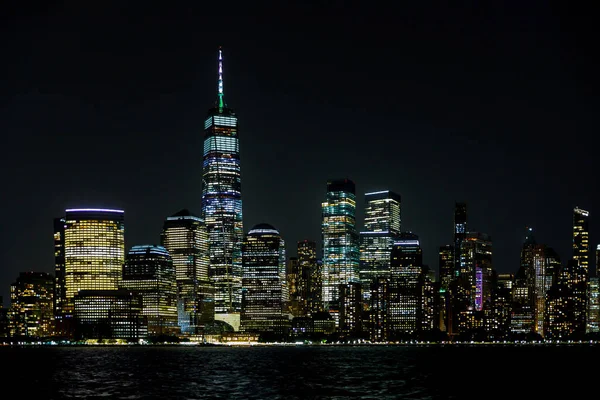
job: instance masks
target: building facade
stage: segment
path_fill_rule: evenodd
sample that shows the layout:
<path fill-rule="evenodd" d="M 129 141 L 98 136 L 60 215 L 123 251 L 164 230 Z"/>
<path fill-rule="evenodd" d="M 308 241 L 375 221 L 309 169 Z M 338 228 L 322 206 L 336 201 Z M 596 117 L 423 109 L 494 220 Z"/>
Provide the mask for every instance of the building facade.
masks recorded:
<path fill-rule="evenodd" d="M 331 313 L 337 325 L 339 322 L 339 288 L 341 284 L 359 281 L 359 247 L 355 213 L 356 213 L 355 183 L 348 179 L 329 181 L 327 185 L 326 201 L 322 203 L 322 213 L 323 269 L 322 298 L 325 310 Z"/>
<path fill-rule="evenodd" d="M 124 211 L 111 209 L 81 208 L 65 210 L 65 216 L 54 220 L 55 278 L 55 292 L 57 298 L 55 302 L 55 314 L 57 335 L 72 336 L 74 310 L 74 298 L 80 290 L 117 290 L 120 284 L 125 256 L 124 231 Z"/>
<path fill-rule="evenodd" d="M 154 245 L 135 245 L 129 250 L 123 269 L 123 275 L 121 287 L 141 296 L 142 302 L 142 308 L 141 312 L 147 319 L 149 336 L 172 335 L 180 333 L 178 322 L 177 293 L 177 283 L 175 270 L 172 259 L 165 247 Z"/>
<path fill-rule="evenodd" d="M 214 282 L 209 278 L 208 239 L 206 227 L 202 218 L 193 215 L 188 209 L 184 209 L 165 219 L 161 235 L 161 246 L 167 250 L 171 258 L 175 271 L 177 286 L 177 304 L 178 324 L 183 334 L 189 334 L 193 335 L 201 333 L 204 325 L 214 320 L 215 311 Z"/>
<path fill-rule="evenodd" d="M 54 300 L 54 275 L 42 272 L 21 272 L 10 288 L 11 302 L 8 312 L 8 325 L 9 335 L 13 337 L 47 337 L 54 334 L 54 316 L 53 312 Z"/>
<path fill-rule="evenodd" d="M 288 287 L 286 281 L 286 267 L 285 244 L 279 233 L 272 225 L 262 223 L 255 226 L 248 232 L 243 243 L 242 252 L 243 275 L 242 282 L 242 297 L 241 330 L 248 332 L 268 332 L 283 334 L 288 325 L 289 319 L 283 308 L 288 301 Z"/>

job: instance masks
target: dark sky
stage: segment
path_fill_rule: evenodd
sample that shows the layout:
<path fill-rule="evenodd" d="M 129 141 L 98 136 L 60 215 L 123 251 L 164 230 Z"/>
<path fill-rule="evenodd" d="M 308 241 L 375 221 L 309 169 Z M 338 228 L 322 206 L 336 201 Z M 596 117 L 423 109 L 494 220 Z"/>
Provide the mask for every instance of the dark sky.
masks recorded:
<path fill-rule="evenodd" d="M 263 221 L 278 227 L 293 257 L 298 239 L 320 240 L 320 207 L 329 178 L 346 177 L 356 181 L 359 229 L 363 229 L 363 193 L 387 188 L 402 194 L 402 227 L 420 235 L 426 263 L 437 270 L 437 247 L 451 242 L 454 201 L 468 202 L 469 229 L 492 235 L 494 267 L 501 272 L 516 272 L 525 225 L 533 226 L 537 240 L 556 248 L 563 260 L 571 256 L 572 208 L 577 206 L 590 210 L 592 247 L 600 240 L 596 215 L 600 212 L 597 185 L 598 161 L 594 159 L 598 142 L 597 34 L 592 27 L 597 18 L 591 10 L 540 2 L 496 2 L 434 3 L 378 9 L 373 3 L 329 2 L 314 6 L 280 6 L 215 2 L 210 8 L 176 1 L 148 7 L 144 2 L 66 2 L 37 9 L 3 5 L 1 27 L 0 131 L 3 139 L 1 162 L 4 182 L 1 198 L 3 213 L 0 293 L 8 304 L 9 286 L 21 270 L 53 271 L 52 219 L 71 207 L 124 208 L 126 223 L 126 245 L 157 243 L 164 218 L 183 208 L 200 213 L 203 119 L 216 98 L 216 57 L 218 45 L 224 47 L 225 101 L 236 110 L 240 123 L 244 231 Z"/>

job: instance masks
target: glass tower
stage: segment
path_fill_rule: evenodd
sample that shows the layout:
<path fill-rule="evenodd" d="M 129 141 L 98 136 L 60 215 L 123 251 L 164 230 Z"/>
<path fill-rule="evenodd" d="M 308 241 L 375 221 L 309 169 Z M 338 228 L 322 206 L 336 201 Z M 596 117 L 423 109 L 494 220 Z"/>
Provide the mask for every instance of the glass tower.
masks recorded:
<path fill-rule="evenodd" d="M 186 208 L 171 216 L 166 218 L 161 236 L 161 244 L 170 253 L 175 270 L 178 296 L 178 323 L 183 334 L 199 334 L 202 326 L 214 319 L 214 291 L 212 282 L 209 277 L 207 231 L 202 219 L 190 213 Z"/>
<path fill-rule="evenodd" d="M 67 209 L 63 224 L 57 223 L 58 232 L 55 232 L 55 250 L 58 255 L 62 249 L 65 258 L 55 257 L 61 261 L 56 266 L 58 276 L 56 292 L 65 297 L 62 305 L 62 315 L 72 315 L 74 306 L 73 299 L 78 292 L 84 290 L 115 290 L 119 288 L 122 275 L 122 269 L 125 259 L 124 228 L 124 211 L 108 209 Z"/>
<path fill-rule="evenodd" d="M 286 280 L 286 267 L 285 244 L 278 231 L 272 226 L 268 224 L 258 224 L 249 231 L 243 243 L 243 265 L 241 329 L 245 331 L 254 331 L 258 332 L 277 331 L 282 329 L 287 318 L 283 314 L 284 306 L 288 300 L 288 296 Z"/>
<path fill-rule="evenodd" d="M 207 228 L 209 244 L 209 258 L 210 274 L 215 286 L 215 319 L 227 322 L 234 326 L 239 324 L 239 314 L 241 307 L 241 281 L 242 277 L 241 256 L 241 247 L 243 239 L 240 159 L 238 129 L 238 122 L 235 112 L 224 103 L 222 53 L 219 49 L 218 68 L 218 96 L 215 106 L 209 110 L 204 125 L 204 135 L 202 191 L 202 216 Z"/>
<path fill-rule="evenodd" d="M 324 307 L 332 313 L 332 307 L 339 307 L 339 285 L 359 280 L 359 255 L 358 234 L 356 228 L 355 212 L 356 208 L 355 191 L 355 185 L 353 181 L 347 179 L 328 181 L 327 188 L 326 201 L 322 203 L 322 229 L 323 251 L 323 279 L 322 286 Z"/>
<path fill-rule="evenodd" d="M 363 292 L 368 300 L 370 292 L 370 283 L 379 277 L 389 276 L 390 270 L 390 255 L 394 241 L 401 232 L 401 196 L 387 190 L 383 191 L 365 193 L 365 231 L 360 232 L 360 280 L 365 290 Z"/>
<path fill-rule="evenodd" d="M 153 335 L 179 334 L 177 307 L 177 289 L 176 276 L 172 259 L 165 247 L 153 245 L 136 245 L 129 250 L 123 270 L 122 287 L 131 291 L 135 294 L 142 296 L 142 315 L 147 316 L 148 334 Z"/>

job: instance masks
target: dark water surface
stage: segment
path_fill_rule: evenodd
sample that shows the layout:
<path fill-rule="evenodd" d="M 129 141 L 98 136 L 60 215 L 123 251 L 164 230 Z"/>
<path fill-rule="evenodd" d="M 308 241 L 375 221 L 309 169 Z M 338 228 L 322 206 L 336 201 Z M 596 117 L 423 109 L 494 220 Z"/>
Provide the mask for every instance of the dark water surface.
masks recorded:
<path fill-rule="evenodd" d="M 592 388 L 596 398 L 600 381 L 600 347 L 592 346 L 545 347 L 541 346 L 445 346 L 418 347 L 390 346 L 366 346 L 230 347 L 86 346 L 82 347 L 0 347 L 1 392 L 0 399 L 59 399 L 74 398 L 97 399 L 336 399 L 354 398 L 375 399 L 579 399 Z M 16 394 L 6 396 L 8 390 Z"/>

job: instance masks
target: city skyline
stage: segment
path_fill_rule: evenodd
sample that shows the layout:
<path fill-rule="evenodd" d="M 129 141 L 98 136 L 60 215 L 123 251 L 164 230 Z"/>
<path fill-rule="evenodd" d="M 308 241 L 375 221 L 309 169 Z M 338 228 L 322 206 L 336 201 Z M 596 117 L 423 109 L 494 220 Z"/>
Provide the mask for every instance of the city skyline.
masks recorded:
<path fill-rule="evenodd" d="M 514 112 L 507 118 L 459 95 L 437 100 L 437 108 L 427 109 L 427 101 L 414 96 L 434 93 L 443 98 L 444 89 L 428 87 L 449 74 L 439 72 L 459 59 L 458 55 L 429 70 L 431 83 L 423 72 L 414 83 L 390 74 L 392 69 L 416 56 L 426 65 L 435 60 L 411 46 L 405 59 L 383 52 L 389 42 L 370 45 L 359 41 L 359 52 L 351 52 L 351 41 L 342 41 L 340 47 L 313 47 L 289 35 L 290 47 L 280 47 L 277 39 L 263 41 L 254 55 L 232 31 L 221 37 L 196 44 L 193 58 L 187 57 L 188 43 L 172 50 L 176 66 L 151 67 L 137 80 L 129 82 L 134 70 L 151 59 L 141 51 L 153 47 L 145 41 L 136 51 L 132 40 L 118 46 L 116 37 L 108 37 L 108 48 L 96 42 L 96 47 L 108 54 L 109 76 L 91 80 L 99 55 L 83 51 L 79 75 L 57 71 L 70 57 L 47 60 L 48 69 L 9 72 L 19 78 L 5 89 L 0 117 L 1 128 L 17 142 L 2 162 L 19 172 L 8 176 L 8 186 L 20 196 L 3 196 L 3 209 L 11 210 L 2 236 L 10 251 L 3 259 L 0 294 L 8 304 L 8 286 L 24 271 L 53 272 L 52 220 L 69 208 L 112 208 L 125 210 L 126 252 L 134 245 L 159 244 L 163 220 L 184 207 L 199 216 L 201 211 L 202 144 L 205 112 L 214 101 L 217 88 L 215 50 L 223 45 L 227 101 L 240 117 L 242 134 L 240 140 L 244 203 L 244 234 L 258 223 L 269 223 L 280 231 L 288 256 L 294 256 L 296 243 L 305 239 L 316 241 L 321 256 L 320 217 L 328 180 L 347 177 L 356 183 L 356 223 L 359 231 L 364 229 L 364 194 L 388 189 L 402 196 L 402 229 L 419 235 L 425 264 L 437 271 L 437 249 L 452 242 L 454 201 L 468 203 L 468 229 L 490 235 L 493 242 L 492 264 L 497 271 L 516 273 L 526 225 L 533 227 L 537 241 L 555 248 L 564 261 L 571 257 L 572 211 L 577 206 L 590 212 L 590 271 L 595 269 L 594 251 L 598 241 L 594 222 L 597 197 L 591 182 L 594 163 L 591 146 L 583 145 L 591 130 L 591 99 L 582 96 L 569 107 L 567 94 L 581 84 L 567 73 L 557 74 L 564 98 L 554 93 L 544 104 L 542 93 L 519 100 L 516 93 L 498 104 Z M 545 35 L 528 33 L 545 45 L 538 47 L 509 40 L 500 29 L 498 42 L 507 56 L 510 43 L 520 52 L 535 48 L 550 57 L 541 77 L 563 70 L 557 55 L 566 48 L 550 46 Z M 505 83 L 514 89 L 533 72 L 489 54 L 491 70 L 513 66 Z M 24 25 L 39 33 L 47 26 L 49 46 L 59 53 L 78 43 L 63 41 L 65 35 L 51 26 Z M 477 83 L 492 83 L 492 77 L 480 72 L 467 81 L 468 74 L 457 76 L 466 83 L 466 96 L 478 97 Z M 559 99 L 563 118 L 550 119 L 557 110 L 549 106 L 525 116 L 519 107 L 537 100 L 544 106 Z M 577 132 L 569 131 L 569 142 L 549 143 L 567 120 L 577 120 Z M 450 117 L 452 99 L 474 109 L 472 117 Z M 568 168 L 573 162 L 573 145 L 584 168 L 577 174 Z M 317 21 L 326 41 L 335 42 L 339 37 Z M 171 33 L 155 54 L 168 51 L 177 35 Z M 131 66 L 114 67 L 113 63 L 124 57 L 133 57 Z M 537 22 L 554 34 L 551 15 Z M 37 41 L 31 57 L 42 57 L 46 52 Z M 534 92 L 542 82 L 530 83 L 519 94 Z M 402 72 L 414 72 L 420 61 L 411 60 Z M 473 55 L 464 62 L 470 67 L 483 66 Z M 116 31 L 134 33 L 116 19 Z M 67 82 L 63 90 L 52 82 L 59 77 Z M 276 48 L 280 57 L 261 59 Z M 399 88 L 407 89 L 399 98 L 390 93 Z M 355 23 L 369 25 L 369 19 L 355 17 Z M 259 71 L 269 64 L 274 64 L 269 74 Z M 155 85 L 149 81 L 158 76 L 166 80 Z M 419 28 L 399 26 L 415 35 Z M 399 112 L 390 100 L 409 109 Z M 178 21 L 190 23 L 193 19 L 179 15 Z M 488 95 L 482 103 L 490 105 L 494 96 Z M 82 34 L 93 42 L 95 36 L 88 31 Z M 472 20 L 469 29 L 483 28 Z M 461 150 L 464 157 L 446 155 Z M 67 17 L 54 14 L 55 23 Z M 302 87 L 305 79 L 316 87 Z M 382 94 L 377 86 L 391 88 Z M 381 74 L 370 84 L 368 77 Z M 267 32 L 254 32 L 264 39 Z M 185 71 L 175 78 L 178 67 Z M 25 29 L 9 24 L 8 29 Z M 474 116 L 479 112 L 488 118 Z"/>

